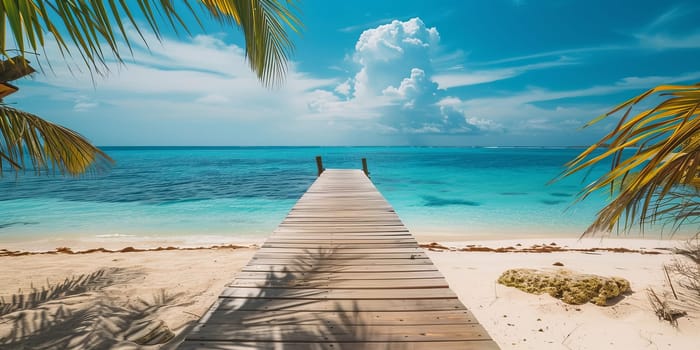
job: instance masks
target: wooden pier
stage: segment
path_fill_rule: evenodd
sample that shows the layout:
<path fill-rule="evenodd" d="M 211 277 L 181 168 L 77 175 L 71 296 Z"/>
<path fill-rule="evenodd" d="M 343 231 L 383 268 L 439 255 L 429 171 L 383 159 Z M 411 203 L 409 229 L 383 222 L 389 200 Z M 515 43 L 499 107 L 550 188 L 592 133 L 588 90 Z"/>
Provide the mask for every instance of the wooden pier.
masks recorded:
<path fill-rule="evenodd" d="M 390 349 L 499 349 L 484 329 L 450 289 L 445 279 L 428 258 L 388 203 L 361 170 L 326 170 L 319 166 L 320 176 L 296 204 L 274 233 L 224 291 L 200 322 L 187 336 L 179 349 L 334 349 L 371 350 Z"/>

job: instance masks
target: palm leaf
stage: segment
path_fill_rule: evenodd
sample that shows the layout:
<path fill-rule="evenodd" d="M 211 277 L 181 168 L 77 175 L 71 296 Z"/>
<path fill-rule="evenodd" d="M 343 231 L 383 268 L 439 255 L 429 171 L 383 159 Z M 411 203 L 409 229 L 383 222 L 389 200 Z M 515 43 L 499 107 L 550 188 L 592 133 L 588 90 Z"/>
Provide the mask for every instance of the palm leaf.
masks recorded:
<path fill-rule="evenodd" d="M 665 219 L 670 220 L 675 229 L 682 223 L 692 221 L 692 216 L 698 214 L 698 198 L 700 192 L 700 85 L 661 85 L 621 104 L 590 122 L 588 126 L 624 111 L 623 115 L 614 130 L 609 133 L 570 162 L 562 176 L 568 176 L 603 162 L 610 162 L 611 169 L 580 192 L 579 200 L 602 188 L 609 188 L 614 197 L 598 214 L 595 220 L 584 234 L 589 234 L 603 231 L 609 232 L 618 224 L 628 231 L 636 222 L 642 231 L 646 225 Z M 656 106 L 630 117 L 635 108 L 652 96 L 665 98 Z M 636 149 L 632 155 L 626 156 L 622 153 Z"/>
<path fill-rule="evenodd" d="M 171 0 L 62 0 L 11 0 L 0 2 L 0 54 L 9 57 L 8 50 L 16 48 L 23 56 L 26 52 L 35 53 L 46 44 L 45 32 L 55 38 L 61 53 L 65 57 L 79 56 L 90 71 L 101 74 L 108 69 L 106 62 L 111 58 L 122 61 L 121 42 L 131 49 L 131 39 L 124 28 L 127 23 L 134 27 L 144 42 L 143 27 L 136 19 L 138 14 L 144 18 L 148 28 L 160 39 L 163 20 L 176 31 L 181 30 L 189 33 L 189 29 L 182 17 L 185 12 L 192 15 L 201 26 L 201 16 L 207 15 L 223 25 L 240 27 L 245 37 L 247 58 L 252 69 L 265 86 L 274 86 L 282 82 L 286 73 L 286 62 L 293 47 L 287 31 L 299 32 L 302 25 L 296 14 L 298 10 L 293 1 L 265 0 L 194 0 L 201 6 L 192 6 L 192 0 L 175 1 Z M 7 42 L 6 37 L 14 40 L 14 47 Z"/>
<path fill-rule="evenodd" d="M 49 122 L 35 115 L 0 104 L 0 148 L 0 176 L 3 171 L 3 162 L 7 162 L 12 169 L 17 170 L 27 169 L 27 160 L 36 173 L 55 171 L 75 176 L 86 172 L 103 170 L 113 162 L 111 158 L 79 134 L 69 129 Z"/>

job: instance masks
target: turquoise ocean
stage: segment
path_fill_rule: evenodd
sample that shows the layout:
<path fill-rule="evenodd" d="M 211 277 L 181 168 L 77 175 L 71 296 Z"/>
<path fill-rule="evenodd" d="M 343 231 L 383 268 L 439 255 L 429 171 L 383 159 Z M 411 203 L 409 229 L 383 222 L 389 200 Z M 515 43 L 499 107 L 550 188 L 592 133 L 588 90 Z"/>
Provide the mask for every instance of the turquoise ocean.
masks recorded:
<path fill-rule="evenodd" d="M 108 172 L 76 178 L 48 175 L 35 176 L 31 171 L 17 175 L 6 172 L 0 181 L 0 249 L 3 243 L 52 239 L 173 239 L 182 239 L 218 242 L 261 240 L 270 234 L 316 177 L 315 155 L 322 156 L 326 168 L 361 168 L 361 158 L 367 158 L 372 180 L 411 231 L 420 235 L 451 235 L 456 239 L 558 236 L 563 237 L 578 237 L 605 203 L 605 194 L 596 195 L 574 205 L 578 191 L 606 169 L 595 169 L 586 177 L 580 175 L 548 185 L 563 169 L 563 165 L 577 155 L 582 149 L 527 148 L 337 147 L 105 147 L 104 150 L 117 162 Z"/>

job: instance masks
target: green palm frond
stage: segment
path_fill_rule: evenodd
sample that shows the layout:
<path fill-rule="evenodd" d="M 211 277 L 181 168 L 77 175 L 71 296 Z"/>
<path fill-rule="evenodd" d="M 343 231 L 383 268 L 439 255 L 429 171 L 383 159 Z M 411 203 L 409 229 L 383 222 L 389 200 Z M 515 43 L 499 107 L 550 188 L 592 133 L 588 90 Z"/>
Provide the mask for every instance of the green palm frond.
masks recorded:
<path fill-rule="evenodd" d="M 23 54 L 27 52 L 37 52 L 46 45 L 46 34 L 53 35 L 63 57 L 78 55 L 90 70 L 99 74 L 107 69 L 106 61 L 112 57 L 122 62 L 120 45 L 123 41 L 130 50 L 132 39 L 127 35 L 126 24 L 133 26 L 145 42 L 142 25 L 136 20 L 137 14 L 144 18 L 148 28 L 160 39 L 163 22 L 177 31 L 179 29 L 189 33 L 189 29 L 182 16 L 189 13 L 201 24 L 201 16 L 206 15 L 227 26 L 238 26 L 243 31 L 246 43 L 246 54 L 252 69 L 266 86 L 274 86 L 283 81 L 286 71 L 286 61 L 293 48 L 287 29 L 298 33 L 302 26 L 294 1 L 264 0 L 179 0 L 135 0 L 131 1 L 117 0 L 8 0 L 0 2 L 0 54 L 9 57 L 8 50 L 16 49 Z M 6 42 L 5 38 L 14 38 L 14 46 Z M 193 6 L 193 1 L 199 5 Z"/>
<path fill-rule="evenodd" d="M 26 169 L 26 160 L 30 161 L 33 169 L 37 173 L 56 171 L 69 174 L 75 176 L 90 171 L 100 171 L 114 161 L 79 134 L 62 126 L 51 123 L 35 115 L 0 104 L 0 175 L 3 171 L 3 163 L 7 163 L 16 170 Z"/>
<path fill-rule="evenodd" d="M 624 111 L 623 115 L 615 129 L 568 164 L 564 177 L 605 161 L 611 161 L 611 170 L 582 190 L 580 200 L 594 192 L 608 187 L 613 197 L 612 201 L 600 211 L 594 222 L 587 230 L 587 234 L 603 231 L 609 231 L 622 222 L 623 229 L 629 229 L 636 222 L 643 231 L 644 224 L 655 223 L 660 217 L 669 218 L 676 223 L 687 220 L 698 213 L 697 199 L 700 194 L 700 85 L 667 85 L 659 86 L 621 104 L 611 111 L 596 118 L 589 125 Z M 631 111 L 652 96 L 665 98 L 656 106 L 630 117 Z M 635 152 L 627 157 L 622 153 L 627 150 Z"/>

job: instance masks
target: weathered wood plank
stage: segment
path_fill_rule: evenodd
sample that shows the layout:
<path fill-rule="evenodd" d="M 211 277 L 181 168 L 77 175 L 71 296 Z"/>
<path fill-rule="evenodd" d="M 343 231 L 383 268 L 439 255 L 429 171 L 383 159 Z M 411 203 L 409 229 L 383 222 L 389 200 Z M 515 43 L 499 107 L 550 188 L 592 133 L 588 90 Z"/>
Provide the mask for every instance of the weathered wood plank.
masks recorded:
<path fill-rule="evenodd" d="M 294 236 L 304 235 L 315 236 L 324 236 L 332 238 L 334 237 L 339 238 L 344 238 L 367 237 L 389 238 L 392 237 L 406 237 L 410 233 L 405 229 L 400 230 L 392 227 L 392 228 L 373 231 L 362 230 L 356 229 L 338 230 L 326 228 L 322 229 L 287 228 L 281 229 L 277 229 L 273 232 L 273 236 L 280 237 L 285 235 Z"/>
<path fill-rule="evenodd" d="M 329 324 L 337 324 L 342 322 L 346 325 L 391 325 L 395 326 L 410 325 L 434 325 L 478 323 L 469 310 L 445 310 L 426 312 L 420 311 L 387 312 L 365 311 L 311 311 L 283 310 L 267 311 L 263 310 L 249 311 L 240 311 L 232 312 L 226 309 L 216 309 L 199 323 L 216 324 L 255 325 L 274 324 L 282 325 L 287 324 L 314 324 L 318 325 Z"/>
<path fill-rule="evenodd" d="M 295 243 L 271 243 L 265 242 L 262 246 L 262 248 L 293 248 L 316 249 L 333 249 L 335 250 L 352 248 L 353 249 L 358 249 L 365 248 L 369 249 L 390 248 L 415 248 L 417 243 L 344 243 L 346 244 L 338 243 Z"/>
<path fill-rule="evenodd" d="M 278 227 L 274 232 L 275 235 L 286 233 L 303 234 L 327 234 L 339 236 L 339 235 L 358 236 L 366 235 L 367 236 L 381 236 L 404 235 L 408 233 L 408 230 L 404 227 L 384 226 L 386 227 L 376 228 L 375 229 L 358 227 L 354 228 L 342 228 L 338 227 L 328 228 L 315 228 L 293 227 Z"/>
<path fill-rule="evenodd" d="M 385 272 L 390 272 L 397 273 L 419 271 L 437 271 L 437 268 L 431 264 L 429 265 L 388 265 L 366 266 L 332 266 L 328 265 L 324 266 L 320 265 L 311 267 L 305 266 L 264 265 L 248 265 L 243 267 L 241 271 L 246 272 L 305 272 L 309 273 L 340 272 L 354 272 L 358 273 Z"/>
<path fill-rule="evenodd" d="M 381 300 L 367 299 L 354 300 L 348 299 L 335 300 L 305 299 L 254 298 L 219 298 L 213 309 L 227 310 L 231 312 L 240 311 L 281 310 L 312 311 L 355 312 L 366 311 L 387 312 L 420 311 L 428 313 L 434 311 L 457 310 L 466 310 L 464 306 L 457 298 L 445 299 L 385 299 Z"/>
<path fill-rule="evenodd" d="M 374 341 L 390 342 L 395 341 L 460 341 L 488 339 L 488 335 L 479 324 L 441 325 L 437 327 L 433 327 L 427 332 L 425 325 L 404 325 L 400 327 L 376 325 L 369 326 L 345 325 L 341 323 L 335 326 L 306 324 L 296 325 L 278 325 L 248 326 L 208 324 L 198 324 L 188 336 L 188 340 L 235 341 L 269 341 L 273 339 L 283 339 L 288 342 L 334 341 L 339 342 L 349 342 L 366 340 L 369 335 Z"/>
<path fill-rule="evenodd" d="M 251 261 L 255 259 L 302 259 L 306 260 L 314 258 L 314 254 L 300 253 L 272 253 L 258 252 Z M 372 258 L 377 259 L 428 259 L 428 256 L 424 253 L 386 253 L 384 254 L 372 254 Z M 355 259 L 358 257 L 358 253 L 336 253 L 329 255 L 324 255 L 323 260 L 332 260 L 336 259 L 340 260 Z"/>
<path fill-rule="evenodd" d="M 428 259 L 370 259 L 366 258 L 348 259 L 331 259 L 308 257 L 310 258 L 286 259 L 271 259 L 254 257 L 250 262 L 251 265 L 285 265 L 285 266 L 294 264 L 300 266 L 306 266 L 310 267 L 321 266 L 357 266 L 380 265 L 432 265 L 432 262 Z"/>
<path fill-rule="evenodd" d="M 402 238 L 385 238 L 368 236 L 351 238 L 346 238 L 342 237 L 335 238 L 327 236 L 319 236 L 315 239 L 303 236 L 304 235 L 298 235 L 294 236 L 272 236 L 265 241 L 265 243 L 283 243 L 306 244 L 372 244 L 412 243 L 414 245 L 418 243 L 414 238 L 410 237 Z"/>
<path fill-rule="evenodd" d="M 493 342 L 489 340 L 474 340 L 468 341 L 438 342 L 342 342 L 240 342 L 196 341 L 187 340 L 178 349 L 191 350 L 195 349 L 204 350 L 240 350 L 263 349 L 306 350 L 418 350 L 499 350 L 498 346 Z"/>
<path fill-rule="evenodd" d="M 267 298 L 290 299 L 312 299 L 325 300 L 348 299 L 358 300 L 363 299 L 387 300 L 394 299 L 443 299 L 456 298 L 456 295 L 448 288 L 395 289 L 368 289 L 364 290 L 356 289 L 336 289 L 270 288 L 260 288 L 226 287 L 219 297 L 238 298 Z"/>
<path fill-rule="evenodd" d="M 253 279 L 241 279 L 235 280 L 227 286 L 234 287 L 273 288 L 289 288 L 312 289 L 400 289 L 433 288 L 450 288 L 444 278 L 433 278 L 431 279 L 411 279 L 389 280 L 378 280 L 374 279 L 364 280 L 357 279 L 351 280 L 317 280 L 289 279 L 275 280 L 261 279 L 257 280 Z"/>
<path fill-rule="evenodd" d="M 319 247 L 311 248 L 273 248 L 261 247 L 259 251 L 269 253 L 299 253 L 316 252 L 320 254 L 339 253 L 353 253 L 372 254 L 395 253 L 424 253 L 423 249 L 416 246 L 417 247 L 389 248 L 339 248 L 335 249 Z"/>
<path fill-rule="evenodd" d="M 277 280 L 281 279 L 310 280 L 335 280 L 339 281 L 344 280 L 394 280 L 424 278 L 443 278 L 442 274 L 436 270 L 430 271 L 405 271 L 400 273 L 392 272 L 308 272 L 289 272 L 281 273 L 259 272 L 240 272 L 235 275 L 235 279 L 258 279 Z"/>

